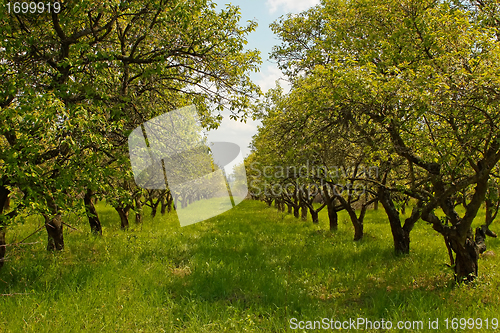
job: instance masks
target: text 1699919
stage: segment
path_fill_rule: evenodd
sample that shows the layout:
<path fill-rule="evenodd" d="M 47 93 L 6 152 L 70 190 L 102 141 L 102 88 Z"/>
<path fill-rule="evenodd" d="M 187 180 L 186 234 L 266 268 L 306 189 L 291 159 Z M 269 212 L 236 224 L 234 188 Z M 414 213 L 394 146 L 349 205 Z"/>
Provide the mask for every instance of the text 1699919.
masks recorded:
<path fill-rule="evenodd" d="M 8 2 L 6 5 L 8 13 L 21 14 L 25 14 L 29 13 L 33 14 L 52 13 L 59 13 L 61 10 L 61 4 L 58 2 L 36 2 Z"/>

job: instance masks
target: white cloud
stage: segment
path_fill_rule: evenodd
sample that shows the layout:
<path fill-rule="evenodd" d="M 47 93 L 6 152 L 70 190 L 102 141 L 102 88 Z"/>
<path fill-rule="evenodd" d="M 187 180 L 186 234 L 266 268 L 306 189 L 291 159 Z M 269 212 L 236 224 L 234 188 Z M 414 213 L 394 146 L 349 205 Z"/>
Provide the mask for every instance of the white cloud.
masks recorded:
<path fill-rule="evenodd" d="M 216 130 L 208 131 L 208 142 L 224 142 L 229 141 L 238 144 L 242 151 L 243 156 L 249 155 L 250 150 L 248 147 L 251 142 L 253 135 L 257 133 L 257 127 L 262 123 L 259 121 L 254 121 L 251 119 L 247 119 L 247 123 L 243 122 L 231 120 L 227 112 L 223 112 L 224 117 L 218 129 Z"/>
<path fill-rule="evenodd" d="M 279 7 L 283 7 L 282 10 L 286 12 L 299 12 L 309 8 L 316 5 L 321 1 L 317 0 L 267 0 L 266 4 L 268 7 L 271 14 L 277 11 Z"/>
<path fill-rule="evenodd" d="M 283 79 L 283 76 L 280 70 L 274 65 L 269 65 L 260 73 L 260 77 L 254 82 L 259 85 L 261 89 L 264 93 L 270 89 L 276 87 L 276 80 L 280 80 L 280 84 L 283 88 L 285 92 L 288 92 L 290 87 L 289 83 Z"/>

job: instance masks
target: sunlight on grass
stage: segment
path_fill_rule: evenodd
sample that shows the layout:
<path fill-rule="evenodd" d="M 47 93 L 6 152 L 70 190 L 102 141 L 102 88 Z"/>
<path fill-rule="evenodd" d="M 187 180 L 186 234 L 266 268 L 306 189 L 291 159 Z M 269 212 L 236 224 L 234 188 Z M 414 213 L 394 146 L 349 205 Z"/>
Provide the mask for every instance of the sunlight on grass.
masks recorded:
<path fill-rule="evenodd" d="M 0 273 L 0 293 L 20 295 L 0 297 L 0 331 L 17 332 L 93 331 L 188 332 L 290 332 L 289 320 L 293 317 L 303 320 L 320 320 L 325 317 L 341 320 L 364 317 L 374 320 L 426 320 L 430 318 L 491 318 L 498 316 L 499 296 L 498 256 L 480 258 L 480 275 L 476 282 L 462 286 L 454 285 L 452 272 L 446 267 L 447 253 L 442 238 L 427 225 L 420 221 L 412 232 L 411 255 L 397 257 L 393 254 L 392 237 L 383 210 L 367 212 L 364 240 L 352 242 L 353 231 L 346 214 L 339 215 L 339 229 L 335 234 L 328 231 L 326 211 L 321 212 L 319 225 L 301 221 L 256 201 L 244 201 L 233 209 L 206 221 L 181 228 L 173 213 L 151 219 L 147 210 L 143 225 L 134 225 L 127 231 L 119 231 L 119 219 L 111 207 L 101 202 L 98 207 L 104 228 L 104 237 L 93 237 L 84 219 L 71 218 L 67 222 L 79 230 L 65 229 L 66 249 L 61 253 L 49 253 L 44 250 L 46 238 L 44 230 L 26 241 L 41 243 L 8 248 L 8 261 Z M 9 243 L 20 240 L 41 225 L 41 219 L 30 217 L 8 231 Z M 488 238 L 488 250 L 499 251 L 499 240 Z"/>

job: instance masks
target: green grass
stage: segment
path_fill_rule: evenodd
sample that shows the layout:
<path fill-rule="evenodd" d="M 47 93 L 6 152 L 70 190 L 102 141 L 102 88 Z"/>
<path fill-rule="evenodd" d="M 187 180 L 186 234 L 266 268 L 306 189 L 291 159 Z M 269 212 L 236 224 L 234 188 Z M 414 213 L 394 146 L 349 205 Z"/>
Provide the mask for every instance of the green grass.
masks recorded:
<path fill-rule="evenodd" d="M 439 332 L 443 332 L 444 318 L 497 318 L 500 305 L 498 256 L 481 258 L 479 277 L 473 284 L 457 286 L 447 263 L 447 253 L 442 238 L 427 225 L 420 221 L 412 232 L 411 255 L 398 257 L 393 254 L 392 237 L 383 210 L 366 212 L 365 239 L 353 243 L 353 231 L 346 215 L 340 214 L 338 232 L 328 232 L 326 210 L 321 211 L 319 226 L 296 219 L 256 201 L 245 201 L 233 209 L 207 221 L 181 228 L 173 215 L 158 216 L 153 220 L 146 216 L 144 223 L 137 227 L 131 218 L 132 229 L 125 231 L 119 230 L 119 218 L 110 206 L 99 204 L 98 210 L 103 223 L 104 237 L 93 237 L 84 219 L 71 218 L 67 221 L 81 231 L 65 229 L 66 248 L 61 254 L 44 251 L 46 236 L 44 230 L 26 241 L 42 243 L 8 248 L 8 260 L 0 273 L 0 293 L 18 295 L 0 297 L 0 332 L 7 332 L 162 332 L 303 332 L 290 329 L 289 319 L 314 320 L 329 318 L 342 321 L 363 317 L 373 320 L 391 320 L 394 326 L 400 320 L 440 320 Z M 9 243 L 20 240 L 34 231 L 41 221 L 31 217 L 9 229 L 7 234 Z M 488 249 L 500 254 L 500 240 L 487 238 Z M 373 329 L 364 332 L 383 332 Z"/>

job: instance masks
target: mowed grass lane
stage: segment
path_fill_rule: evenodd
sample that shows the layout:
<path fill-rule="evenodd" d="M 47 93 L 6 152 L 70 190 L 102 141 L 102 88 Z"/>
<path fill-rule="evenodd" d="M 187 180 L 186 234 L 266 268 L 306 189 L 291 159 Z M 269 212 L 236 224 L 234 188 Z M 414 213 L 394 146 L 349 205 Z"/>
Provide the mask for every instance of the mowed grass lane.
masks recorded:
<path fill-rule="evenodd" d="M 488 248 L 498 255 L 480 258 L 480 277 L 470 285 L 457 286 L 454 282 L 443 240 L 429 225 L 419 221 L 412 232 L 411 255 L 394 256 L 390 228 L 383 210 L 368 211 L 365 220 L 365 239 L 353 243 L 353 230 L 346 214 L 340 214 L 338 232 L 328 232 L 326 209 L 321 212 L 319 225 L 301 221 L 256 201 L 244 201 L 234 209 L 206 221 L 182 228 L 178 224 L 174 214 L 159 215 L 153 221 L 146 210 L 144 224 L 136 226 L 131 217 L 131 230 L 119 231 L 119 217 L 109 205 L 100 202 L 98 209 L 104 228 L 103 238 L 89 235 L 87 221 L 71 216 L 66 220 L 80 231 L 65 229 L 66 249 L 60 253 L 49 253 L 44 250 L 46 239 L 44 230 L 26 241 L 38 244 L 8 248 L 8 260 L 0 273 L 0 293 L 13 295 L 0 297 L 0 332 L 76 332 L 85 330 L 95 332 L 298 332 L 289 328 L 291 318 L 304 321 L 328 318 L 344 321 L 361 317 L 371 320 L 414 321 L 440 320 L 440 332 L 445 331 L 443 319 L 500 317 L 499 239 L 487 239 Z M 41 225 L 41 220 L 30 216 L 8 230 L 8 243 L 19 241 Z M 466 331 L 484 332 L 484 328 Z"/>

